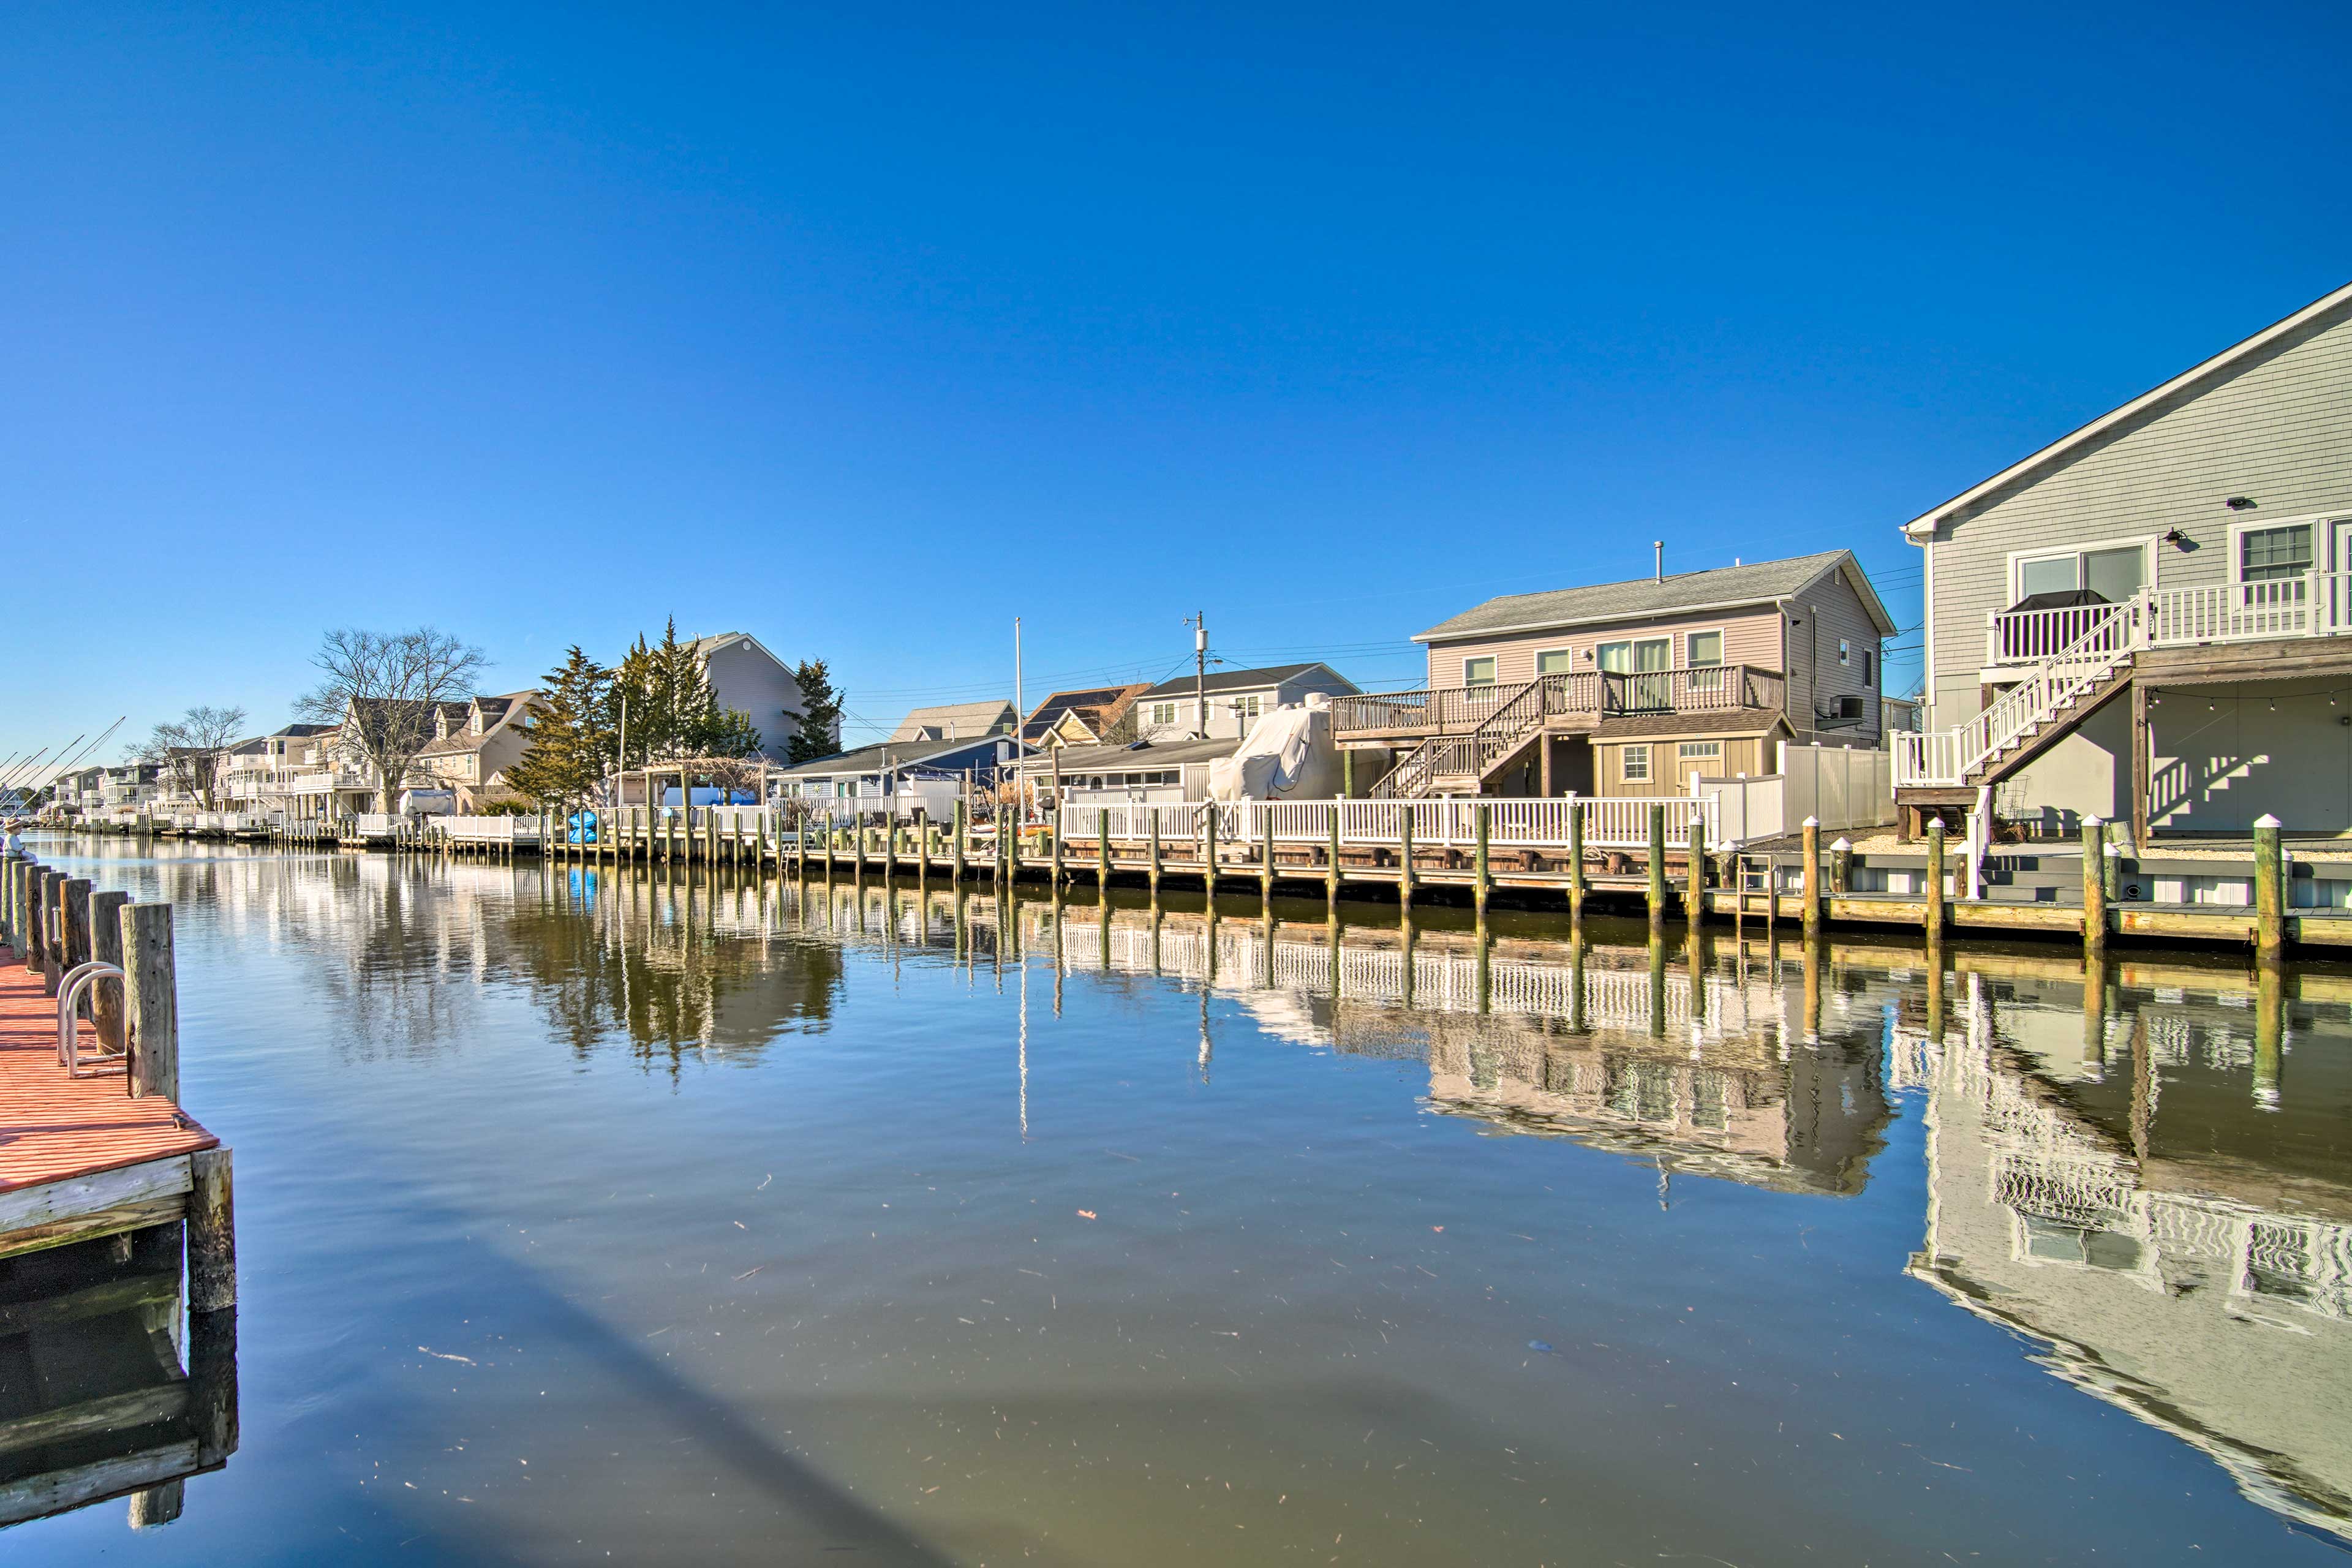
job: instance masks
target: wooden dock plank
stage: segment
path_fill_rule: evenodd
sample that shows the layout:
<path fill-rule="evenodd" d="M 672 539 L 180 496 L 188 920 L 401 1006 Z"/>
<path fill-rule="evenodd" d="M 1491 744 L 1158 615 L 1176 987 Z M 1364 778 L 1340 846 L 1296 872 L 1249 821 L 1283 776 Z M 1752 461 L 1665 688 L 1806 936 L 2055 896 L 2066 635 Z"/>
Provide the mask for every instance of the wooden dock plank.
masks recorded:
<path fill-rule="evenodd" d="M 66 1219 L 77 1205 L 85 1210 L 175 1202 L 188 1190 L 187 1155 L 216 1147 L 219 1141 L 166 1098 L 130 1099 L 122 1075 L 74 1079 L 56 1059 L 56 1001 L 42 994 L 41 978 L 26 971 L 15 954 L 0 948 L 0 1232 Z M 37 1194 L 28 1190 L 87 1181 L 90 1190 Z M 167 1162 L 160 1171 L 133 1174 L 126 1168 Z"/>

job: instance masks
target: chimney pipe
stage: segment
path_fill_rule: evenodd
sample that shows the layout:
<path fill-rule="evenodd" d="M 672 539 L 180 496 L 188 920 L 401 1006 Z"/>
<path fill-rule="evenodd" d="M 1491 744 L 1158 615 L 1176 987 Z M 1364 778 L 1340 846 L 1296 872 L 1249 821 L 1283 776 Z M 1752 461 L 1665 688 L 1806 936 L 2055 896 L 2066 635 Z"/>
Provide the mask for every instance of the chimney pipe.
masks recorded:
<path fill-rule="evenodd" d="M 1653 542 L 1655 553 L 1654 581 L 1663 584 L 1663 541 Z"/>

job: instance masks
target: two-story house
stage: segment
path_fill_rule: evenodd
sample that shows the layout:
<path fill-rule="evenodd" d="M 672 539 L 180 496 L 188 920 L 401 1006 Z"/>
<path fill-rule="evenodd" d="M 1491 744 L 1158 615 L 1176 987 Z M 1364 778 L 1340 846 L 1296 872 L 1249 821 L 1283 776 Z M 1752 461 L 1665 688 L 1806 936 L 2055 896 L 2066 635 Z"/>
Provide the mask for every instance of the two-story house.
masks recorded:
<path fill-rule="evenodd" d="M 751 633 L 727 632 L 696 638 L 691 645 L 720 708 L 746 713 L 761 738 L 761 752 L 774 763 L 786 760 L 790 738 L 798 730 L 803 712 L 802 691 L 792 670 Z"/>
<path fill-rule="evenodd" d="M 507 694 L 473 697 L 461 710 L 446 704 L 435 717 L 435 737 L 420 752 L 417 764 L 436 787 L 452 792 L 460 814 L 478 813 L 495 801 L 513 796 L 506 783 L 506 771 L 520 760 L 530 746 L 527 721 L 539 694 L 534 689 Z"/>
<path fill-rule="evenodd" d="M 909 710 L 887 739 L 888 743 L 900 744 L 940 741 L 971 741 L 1012 734 L 1018 717 L 1011 700 L 1001 699 L 918 708 Z"/>
<path fill-rule="evenodd" d="M 1332 727 L 1359 784 L 1378 774 L 1374 795 L 1685 795 L 1692 777 L 1772 773 L 1780 742 L 1879 747 L 1883 737 L 1882 643 L 1897 629 L 1852 552 L 1840 550 L 1795 558 L 1491 599 L 1417 635 L 1428 652 L 1426 689 L 1337 700 Z"/>
<path fill-rule="evenodd" d="M 1203 678 L 1196 674 L 1168 680 L 1146 689 L 1134 699 L 1138 738 L 1157 742 L 1192 738 L 1240 740 L 1262 714 L 1278 708 L 1303 705 L 1309 694 L 1319 693 L 1335 699 L 1359 694 L 1361 689 L 1325 663 L 1315 662 L 1243 669 L 1212 669 Z"/>
<path fill-rule="evenodd" d="M 1022 726 L 1022 740 L 1032 748 L 1055 748 L 1121 743 L 1138 738 L 1137 700 L 1151 688 L 1148 681 L 1121 685 L 1056 691 L 1045 698 L 1033 710 Z"/>
<path fill-rule="evenodd" d="M 2267 813 L 2296 833 L 2352 832 L 2352 285 L 2346 286 L 1978 483 L 1905 525 L 1925 559 L 1928 712 L 1923 734 L 1901 738 L 1894 752 L 1897 799 L 1911 827 L 1930 813 L 1981 824 L 2049 833 L 2071 831 L 2085 814 L 2130 822 L 2135 843 L 2158 834 L 2243 833 Z"/>

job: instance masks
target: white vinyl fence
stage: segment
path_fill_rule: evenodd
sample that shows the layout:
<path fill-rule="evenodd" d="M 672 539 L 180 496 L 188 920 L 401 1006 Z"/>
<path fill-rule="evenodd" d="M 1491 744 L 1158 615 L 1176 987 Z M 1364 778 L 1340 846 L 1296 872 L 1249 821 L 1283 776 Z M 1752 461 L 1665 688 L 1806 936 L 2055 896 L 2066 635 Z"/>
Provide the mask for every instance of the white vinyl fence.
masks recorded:
<path fill-rule="evenodd" d="M 1847 831 L 1892 824 L 1895 819 L 1892 752 L 1874 749 L 1783 745 L 1780 773 L 1742 778 L 1697 778 L 1693 787 L 1716 803 L 1724 842 L 1746 843 L 1797 832 L 1807 816 L 1813 816 L 1825 831 Z"/>

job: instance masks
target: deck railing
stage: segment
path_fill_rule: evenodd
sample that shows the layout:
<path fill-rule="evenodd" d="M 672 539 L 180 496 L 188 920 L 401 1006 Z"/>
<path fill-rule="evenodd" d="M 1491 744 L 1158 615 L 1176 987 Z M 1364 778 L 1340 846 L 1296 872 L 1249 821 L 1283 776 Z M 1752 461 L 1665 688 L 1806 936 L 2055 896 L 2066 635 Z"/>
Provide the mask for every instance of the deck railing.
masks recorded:
<path fill-rule="evenodd" d="M 1262 845 L 1269 832 L 1276 845 L 1328 845 L 1336 811 L 1342 847 L 1400 846 L 1408 812 L 1416 847 L 1464 848 L 1476 842 L 1476 813 L 1482 806 L 1489 812 L 1489 845 L 1496 848 L 1566 848 L 1571 813 L 1583 814 L 1582 844 L 1592 848 L 1646 847 L 1651 807 L 1664 806 L 1669 842 L 1685 844 L 1694 815 L 1702 821 L 1706 843 L 1718 843 L 1719 820 L 1715 797 L 1566 797 L 1533 798 L 1304 801 L 1246 801 L 1114 805 L 1066 805 L 1061 808 L 1061 831 L 1066 838 L 1093 841 L 1106 833 L 1115 842 L 1141 845 L 1151 837 L 1155 818 L 1162 845 L 1190 845 L 1202 839 L 1213 810 L 1220 845 Z"/>
<path fill-rule="evenodd" d="M 1591 670 L 1545 675 L 1522 684 L 1438 689 L 1333 700 L 1332 723 L 1335 735 L 1370 734 L 1442 736 L 1471 733 L 1509 711 L 1526 718 L 1592 717 L 1659 712 L 1705 712 L 1752 709 L 1779 710 L 1783 704 L 1784 682 L 1780 673 L 1745 665 L 1719 665 L 1656 671 L 1627 672 Z"/>

